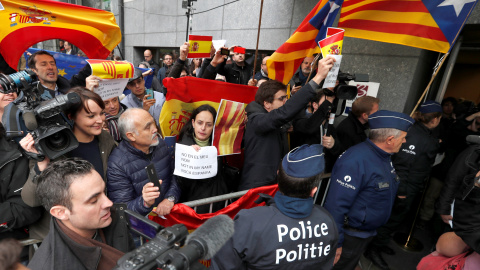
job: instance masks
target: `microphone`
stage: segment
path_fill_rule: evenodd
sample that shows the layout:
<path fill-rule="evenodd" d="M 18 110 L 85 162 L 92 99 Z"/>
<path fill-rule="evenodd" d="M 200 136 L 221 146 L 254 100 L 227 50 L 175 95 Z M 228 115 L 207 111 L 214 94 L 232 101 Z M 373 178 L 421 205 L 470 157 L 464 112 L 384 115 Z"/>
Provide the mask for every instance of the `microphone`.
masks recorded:
<path fill-rule="evenodd" d="M 201 259 L 209 260 L 213 257 L 234 233 L 234 223 L 232 219 L 225 215 L 218 215 L 208 220 L 191 234 L 187 238 L 185 246 L 178 250 L 172 250 L 166 253 L 159 261 L 163 268 L 182 270 L 180 269 L 190 269 L 191 265 Z"/>
<path fill-rule="evenodd" d="M 37 129 L 38 126 L 35 115 L 33 112 L 29 111 L 25 111 L 23 114 L 23 118 L 25 125 L 26 126 L 28 130 L 33 130 Z"/>
<path fill-rule="evenodd" d="M 480 136 L 478 135 L 468 135 L 466 138 L 467 143 L 480 145 Z"/>
<path fill-rule="evenodd" d="M 330 113 L 328 124 L 328 126 L 325 133 L 326 136 L 330 136 L 331 135 L 331 131 L 330 127 L 332 127 L 334 123 L 335 117 L 335 113 Z"/>

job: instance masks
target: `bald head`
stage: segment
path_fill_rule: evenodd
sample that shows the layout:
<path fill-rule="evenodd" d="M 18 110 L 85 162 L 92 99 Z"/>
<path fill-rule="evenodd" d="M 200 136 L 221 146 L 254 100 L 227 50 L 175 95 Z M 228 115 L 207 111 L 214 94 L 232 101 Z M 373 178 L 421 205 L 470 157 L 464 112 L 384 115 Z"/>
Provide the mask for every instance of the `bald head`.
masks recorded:
<path fill-rule="evenodd" d="M 264 73 L 268 75 L 267 60 L 271 57 L 269 56 L 265 56 L 262 61 L 261 68 Z"/>
<path fill-rule="evenodd" d="M 153 56 L 151 51 L 148 49 L 144 51 L 144 57 L 146 62 L 147 60 L 147 62 L 151 60 L 152 60 Z"/>

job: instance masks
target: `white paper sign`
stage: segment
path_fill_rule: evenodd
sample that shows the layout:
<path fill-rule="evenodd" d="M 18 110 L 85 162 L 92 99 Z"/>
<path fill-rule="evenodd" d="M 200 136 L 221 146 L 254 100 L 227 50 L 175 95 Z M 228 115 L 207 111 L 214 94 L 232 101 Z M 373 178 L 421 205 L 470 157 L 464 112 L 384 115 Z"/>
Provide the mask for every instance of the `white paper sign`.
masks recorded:
<path fill-rule="evenodd" d="M 344 116 L 348 116 L 348 114 L 351 110 L 353 102 L 360 97 L 367 96 L 369 96 L 376 97 L 379 89 L 379 83 L 373 82 L 356 82 L 352 80 L 347 84 L 358 87 L 357 88 L 357 95 L 354 100 L 346 100 L 345 109 L 343 114 Z"/>
<path fill-rule="evenodd" d="M 95 93 L 99 94 L 103 100 L 109 99 L 115 97 L 122 95 L 123 92 L 128 82 L 128 78 L 124 79 L 103 79 L 99 81 L 99 85 L 98 88 L 95 88 Z"/>
<path fill-rule="evenodd" d="M 217 160 L 217 151 L 216 147 L 212 146 L 201 147 L 200 151 L 197 152 L 192 146 L 188 146 L 181 144 L 177 143 L 175 151 L 175 167 L 174 174 L 179 176 L 191 179 L 203 179 L 213 177 L 217 174 L 218 167 Z"/>
<path fill-rule="evenodd" d="M 336 86 L 336 82 L 338 75 L 342 58 L 342 55 L 329 55 L 335 58 L 336 60 L 333 67 L 332 68 L 328 73 L 322 88 L 329 88 L 334 87 Z"/>
<path fill-rule="evenodd" d="M 226 42 L 226 40 L 212 40 L 212 43 L 216 51 L 218 51 L 220 48 L 225 46 Z"/>

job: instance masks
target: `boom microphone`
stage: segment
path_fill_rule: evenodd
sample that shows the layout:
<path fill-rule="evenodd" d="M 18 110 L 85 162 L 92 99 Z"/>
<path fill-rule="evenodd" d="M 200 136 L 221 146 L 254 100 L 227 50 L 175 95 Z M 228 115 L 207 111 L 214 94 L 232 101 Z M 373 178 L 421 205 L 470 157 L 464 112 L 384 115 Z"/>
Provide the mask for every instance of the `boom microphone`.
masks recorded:
<path fill-rule="evenodd" d="M 189 269 L 194 263 L 200 259 L 211 259 L 234 233 L 234 224 L 232 219 L 225 215 L 218 215 L 208 220 L 191 234 L 187 238 L 185 246 L 179 250 L 171 250 L 163 255 L 159 264 L 164 266 L 163 268 L 182 270 L 180 269 Z"/>
<path fill-rule="evenodd" d="M 478 135 L 468 135 L 466 138 L 467 143 L 480 145 L 480 136 Z"/>

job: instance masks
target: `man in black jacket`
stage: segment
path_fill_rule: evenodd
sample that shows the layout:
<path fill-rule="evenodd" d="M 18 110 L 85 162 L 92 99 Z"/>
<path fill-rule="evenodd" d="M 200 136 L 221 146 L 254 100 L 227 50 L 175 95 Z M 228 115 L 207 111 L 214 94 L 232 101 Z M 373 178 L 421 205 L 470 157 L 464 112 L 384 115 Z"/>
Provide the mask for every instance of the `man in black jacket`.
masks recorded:
<path fill-rule="evenodd" d="M 316 94 L 320 90 L 318 86 L 332 67 L 335 60 L 333 57 L 328 57 L 319 61 L 318 65 L 319 67 L 316 76 L 295 95 L 291 99 L 287 101 L 286 86 L 278 81 L 272 80 L 266 82 L 261 85 L 258 90 L 255 97 L 255 101 L 251 102 L 246 108 L 248 120 L 244 137 L 245 145 L 245 159 L 241 182 L 238 190 L 244 190 L 256 187 L 274 184 L 279 164 L 282 158 L 288 151 L 286 132 L 282 127 L 294 118 L 300 110 L 304 109 L 307 104 Z"/>
<path fill-rule="evenodd" d="M 206 58 L 203 65 L 202 63 L 202 69 L 204 69 L 202 74 L 202 78 L 210 79 L 215 80 L 217 73 L 222 75 L 226 77 L 226 82 L 247 85 L 249 80 L 252 76 L 253 70 L 252 66 L 245 61 L 245 49 L 240 47 L 232 47 L 230 49 L 235 51 L 233 55 L 231 64 L 226 64 L 225 56 L 220 54 L 220 50 L 216 52 L 212 60 Z M 224 50 L 228 48 L 223 47 Z"/>
<path fill-rule="evenodd" d="M 379 99 L 374 97 L 368 96 L 363 96 L 354 101 L 352 105 L 352 109 L 349 113 L 347 118 L 346 118 L 340 123 L 336 129 L 338 137 L 341 143 L 345 150 L 352 146 L 362 142 L 367 139 L 368 120 L 368 116 L 374 112 L 378 111 L 379 107 Z"/>
<path fill-rule="evenodd" d="M 29 269 L 112 269 L 116 264 L 117 260 L 127 252 L 134 248 L 133 242 L 126 226 L 126 219 L 121 211 L 111 211 L 113 204 L 107 197 L 105 193 L 105 183 L 102 178 L 88 161 L 75 158 L 55 162 L 50 164 L 37 179 L 38 183 L 36 192 L 42 204 L 52 216 L 49 233 L 28 265 Z M 121 206 L 116 210 L 123 210 L 126 206 Z"/>

